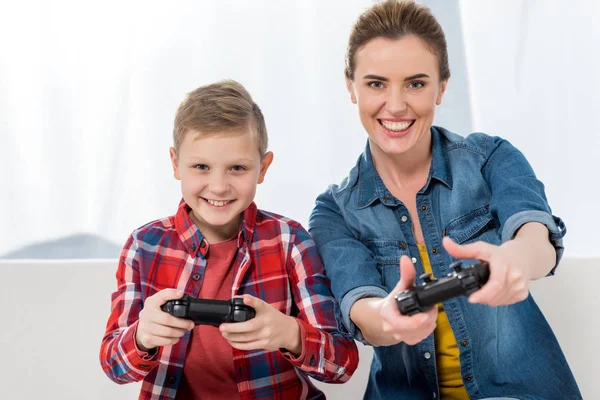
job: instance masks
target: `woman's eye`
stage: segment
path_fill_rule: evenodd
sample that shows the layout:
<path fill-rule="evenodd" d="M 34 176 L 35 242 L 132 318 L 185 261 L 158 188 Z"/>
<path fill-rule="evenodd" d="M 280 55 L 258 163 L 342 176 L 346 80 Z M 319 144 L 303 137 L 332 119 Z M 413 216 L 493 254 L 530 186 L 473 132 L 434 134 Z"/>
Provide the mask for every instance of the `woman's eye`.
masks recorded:
<path fill-rule="evenodd" d="M 377 89 L 383 88 L 383 83 L 378 81 L 374 81 L 367 84 L 371 87 Z"/>
<path fill-rule="evenodd" d="M 408 85 L 413 89 L 420 89 L 424 87 L 425 86 L 425 82 L 421 81 L 413 81 Z"/>
<path fill-rule="evenodd" d="M 202 170 L 207 170 L 209 169 L 207 165 L 203 164 L 198 164 L 194 166 L 195 169 Z"/>

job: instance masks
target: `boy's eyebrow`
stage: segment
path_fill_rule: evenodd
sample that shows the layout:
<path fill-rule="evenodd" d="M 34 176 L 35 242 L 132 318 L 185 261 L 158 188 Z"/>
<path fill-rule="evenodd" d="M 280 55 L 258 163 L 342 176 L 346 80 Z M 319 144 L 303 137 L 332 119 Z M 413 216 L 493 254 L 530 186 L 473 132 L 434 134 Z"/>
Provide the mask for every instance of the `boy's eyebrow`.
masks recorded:
<path fill-rule="evenodd" d="M 363 79 L 370 79 L 377 80 L 385 82 L 388 82 L 389 80 L 388 78 L 372 74 L 368 74 L 363 77 Z M 423 78 L 429 78 L 428 74 L 422 73 L 417 73 L 419 74 L 412 75 L 408 77 L 404 78 L 404 81 L 409 81 L 414 79 Z"/>

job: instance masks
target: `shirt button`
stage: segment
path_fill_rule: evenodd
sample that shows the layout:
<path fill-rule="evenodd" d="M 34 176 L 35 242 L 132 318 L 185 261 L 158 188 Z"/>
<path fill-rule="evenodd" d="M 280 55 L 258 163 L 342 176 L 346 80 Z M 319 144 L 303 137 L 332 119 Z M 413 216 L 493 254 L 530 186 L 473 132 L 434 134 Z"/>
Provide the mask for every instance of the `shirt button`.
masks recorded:
<path fill-rule="evenodd" d="M 403 222 L 406 222 L 408 219 L 406 215 L 404 215 L 401 217 L 401 221 Z"/>
<path fill-rule="evenodd" d="M 385 195 L 383 198 L 385 201 L 389 201 L 390 200 L 390 196 Z"/>
<path fill-rule="evenodd" d="M 437 248 L 432 248 L 432 252 L 433 254 L 437 254 L 438 252 Z"/>
<path fill-rule="evenodd" d="M 411 259 L 413 264 L 416 264 L 417 263 L 417 259 L 415 257 L 411 257 L 413 258 Z"/>
<path fill-rule="evenodd" d="M 468 382 L 471 382 L 473 379 L 471 375 L 468 375 L 463 378 Z"/>
<path fill-rule="evenodd" d="M 194 244 L 193 243 L 190 247 L 190 251 L 195 251 L 196 249 L 196 245 Z"/>
<path fill-rule="evenodd" d="M 461 345 L 464 347 L 467 347 L 469 343 L 469 341 L 465 339 L 461 341 Z"/>
<path fill-rule="evenodd" d="M 167 380 L 168 384 L 174 384 L 176 381 L 176 377 L 174 376 L 169 376 Z"/>
<path fill-rule="evenodd" d="M 201 276 L 201 275 L 197 273 L 195 274 L 194 274 L 192 278 L 196 281 L 200 280 Z"/>
<path fill-rule="evenodd" d="M 428 360 L 431 358 L 431 353 L 429 352 L 425 352 L 424 354 L 424 358 Z"/>
<path fill-rule="evenodd" d="M 310 360 L 310 363 L 309 361 L 310 366 L 314 366 L 315 364 L 315 362 L 314 355 L 313 355 Z"/>
<path fill-rule="evenodd" d="M 206 247 L 206 243 L 204 239 L 200 244 L 201 249 L 202 248 Z"/>
<path fill-rule="evenodd" d="M 421 208 L 422 211 L 426 211 L 428 210 L 428 206 L 426 205 L 422 205 Z"/>

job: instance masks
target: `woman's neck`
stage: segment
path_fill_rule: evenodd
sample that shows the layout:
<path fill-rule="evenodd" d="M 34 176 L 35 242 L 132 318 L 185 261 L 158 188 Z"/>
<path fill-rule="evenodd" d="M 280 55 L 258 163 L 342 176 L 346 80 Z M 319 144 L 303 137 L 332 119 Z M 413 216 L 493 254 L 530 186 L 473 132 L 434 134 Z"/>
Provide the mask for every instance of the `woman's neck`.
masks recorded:
<path fill-rule="evenodd" d="M 432 159 L 431 146 L 431 135 L 426 135 L 411 149 L 405 153 L 398 155 L 387 154 L 370 140 L 371 155 L 376 169 L 386 186 L 392 186 L 402 190 L 412 190 L 417 191 L 421 189 L 426 182 L 428 177 Z"/>

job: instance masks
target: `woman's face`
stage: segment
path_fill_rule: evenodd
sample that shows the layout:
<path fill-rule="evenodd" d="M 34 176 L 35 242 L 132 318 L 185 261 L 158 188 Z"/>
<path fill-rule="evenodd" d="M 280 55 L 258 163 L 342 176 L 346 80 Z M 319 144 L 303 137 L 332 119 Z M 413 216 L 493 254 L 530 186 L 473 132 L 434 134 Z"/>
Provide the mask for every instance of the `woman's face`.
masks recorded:
<path fill-rule="evenodd" d="M 428 140 L 434 117 L 435 106 L 441 104 L 447 81 L 440 82 L 437 57 L 433 54 L 422 40 L 415 36 L 406 36 L 400 39 L 394 40 L 383 38 L 374 38 L 355 53 L 354 80 L 345 79 L 353 102 L 358 105 L 361 120 L 370 138 L 371 146 L 375 146 L 385 153 L 391 155 L 398 155 L 408 152 L 424 139 Z"/>

